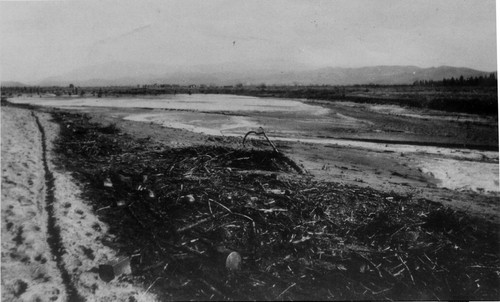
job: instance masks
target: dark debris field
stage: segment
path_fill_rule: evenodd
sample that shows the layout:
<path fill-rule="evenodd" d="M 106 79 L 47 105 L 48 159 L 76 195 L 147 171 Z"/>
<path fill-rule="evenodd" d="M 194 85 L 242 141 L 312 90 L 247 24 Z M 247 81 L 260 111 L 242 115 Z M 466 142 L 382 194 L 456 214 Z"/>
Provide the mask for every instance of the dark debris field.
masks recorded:
<path fill-rule="evenodd" d="M 285 155 L 272 150 L 260 141 L 250 140 L 246 147 L 221 144 L 173 148 L 145 139 L 139 140 L 118 131 L 116 127 L 91 123 L 86 115 L 55 112 L 53 117 L 61 126 L 61 135 L 55 146 L 61 168 L 70 171 L 83 185 L 84 198 L 92 205 L 98 217 L 110 227 L 112 238 L 104 242 L 132 261 L 132 275 L 121 278 L 132 278 L 164 300 L 374 300 L 391 299 L 395 300 L 454 299 L 499 300 L 500 267 L 498 226 L 425 200 L 330 182 L 316 181 Z M 227 255 L 234 250 L 241 255 L 241 266 L 231 271 L 226 268 Z"/>

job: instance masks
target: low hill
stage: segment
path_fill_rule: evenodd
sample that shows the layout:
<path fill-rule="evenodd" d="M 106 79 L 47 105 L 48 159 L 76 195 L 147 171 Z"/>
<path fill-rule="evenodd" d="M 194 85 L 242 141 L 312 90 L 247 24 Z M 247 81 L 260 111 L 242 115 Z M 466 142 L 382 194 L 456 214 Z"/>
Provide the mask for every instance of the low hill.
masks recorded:
<path fill-rule="evenodd" d="M 488 75 L 489 72 L 481 71 L 468 68 L 445 66 L 426 68 L 422 68 L 415 66 L 378 66 L 355 68 L 328 67 L 319 69 L 306 69 L 292 70 L 280 65 L 274 68 L 253 68 L 249 66 L 234 64 L 181 67 L 162 64 L 150 64 L 113 62 L 105 64 L 85 67 L 66 74 L 45 79 L 38 84 L 44 86 L 58 85 L 65 86 L 72 83 L 78 86 L 103 86 L 157 84 L 175 84 L 186 85 L 193 84 L 234 85 L 239 83 L 248 84 L 277 84 L 292 85 L 296 84 L 307 85 L 343 85 L 366 84 L 381 84 L 386 85 L 409 84 L 419 80 L 440 80 L 447 78 L 464 76 L 465 78 Z"/>
<path fill-rule="evenodd" d="M 23 83 L 15 81 L 1 81 L 0 84 L 1 87 L 23 87 L 30 86 Z"/>

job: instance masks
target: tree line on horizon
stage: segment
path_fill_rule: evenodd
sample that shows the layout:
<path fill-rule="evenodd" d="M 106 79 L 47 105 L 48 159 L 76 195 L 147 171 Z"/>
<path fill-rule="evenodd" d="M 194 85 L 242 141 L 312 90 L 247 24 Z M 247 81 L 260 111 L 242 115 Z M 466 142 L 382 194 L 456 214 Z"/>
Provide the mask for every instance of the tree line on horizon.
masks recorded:
<path fill-rule="evenodd" d="M 487 76 L 480 76 L 464 78 L 463 74 L 457 78 L 452 77 L 450 78 L 444 78 L 440 81 L 428 80 L 418 80 L 413 83 L 414 86 L 474 86 L 495 87 L 498 85 L 496 73 L 491 73 Z"/>

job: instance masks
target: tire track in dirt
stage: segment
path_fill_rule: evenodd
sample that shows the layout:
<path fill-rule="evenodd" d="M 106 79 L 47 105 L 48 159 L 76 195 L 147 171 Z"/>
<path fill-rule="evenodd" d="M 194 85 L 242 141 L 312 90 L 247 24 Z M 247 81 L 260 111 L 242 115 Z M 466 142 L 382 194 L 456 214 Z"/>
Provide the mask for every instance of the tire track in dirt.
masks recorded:
<path fill-rule="evenodd" d="M 64 264 L 63 256 L 65 252 L 64 247 L 62 243 L 61 232 L 54 215 L 54 204 L 55 198 L 54 194 L 55 186 L 55 178 L 49 168 L 47 160 L 47 147 L 45 131 L 37 116 L 32 111 L 32 114 L 35 119 L 41 135 L 42 151 L 42 158 L 46 188 L 45 192 L 45 208 L 48 216 L 47 235 L 47 240 L 52 254 L 55 258 L 57 266 L 61 274 L 61 277 L 67 293 L 68 301 L 86 301 L 78 292 L 71 279 L 71 277 Z"/>

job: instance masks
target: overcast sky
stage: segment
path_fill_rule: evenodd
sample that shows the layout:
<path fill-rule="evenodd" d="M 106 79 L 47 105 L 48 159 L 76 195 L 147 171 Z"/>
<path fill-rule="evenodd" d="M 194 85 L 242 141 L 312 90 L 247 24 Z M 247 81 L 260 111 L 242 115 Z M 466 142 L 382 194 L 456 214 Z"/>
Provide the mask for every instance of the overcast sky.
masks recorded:
<path fill-rule="evenodd" d="M 259 1 L 228 1 L 184 0 L 176 1 L 39 1 L 26 2 L 0 1 L 0 63 L 2 80 L 33 81 L 60 74 L 85 66 L 114 61 L 156 63 L 171 65 L 192 65 L 237 62 L 259 66 L 279 65 L 321 67 L 354 67 L 384 65 L 414 65 L 425 67 L 445 65 L 467 67 L 493 72 L 497 65 L 495 10 L 495 0 L 399 0 Z"/>

